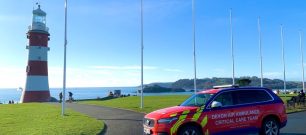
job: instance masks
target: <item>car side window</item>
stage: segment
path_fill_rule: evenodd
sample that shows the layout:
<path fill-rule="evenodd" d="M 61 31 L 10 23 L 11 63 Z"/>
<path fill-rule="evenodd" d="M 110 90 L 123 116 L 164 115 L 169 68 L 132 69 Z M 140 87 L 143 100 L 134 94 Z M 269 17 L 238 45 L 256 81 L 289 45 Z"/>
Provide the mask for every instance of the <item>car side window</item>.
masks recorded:
<path fill-rule="evenodd" d="M 273 99 L 271 97 L 266 91 L 262 90 L 238 90 L 240 91 L 235 91 L 234 94 L 235 100 L 235 104 L 245 104 L 259 102 L 268 101 Z"/>
<path fill-rule="evenodd" d="M 214 101 L 217 101 L 221 103 L 223 107 L 224 106 L 228 106 L 233 105 L 233 101 L 232 92 L 224 92 L 222 93 L 215 98 Z"/>
<path fill-rule="evenodd" d="M 257 90 L 255 94 L 255 100 L 256 98 L 257 102 L 260 102 L 272 100 L 272 98 L 266 91 L 262 90 Z"/>

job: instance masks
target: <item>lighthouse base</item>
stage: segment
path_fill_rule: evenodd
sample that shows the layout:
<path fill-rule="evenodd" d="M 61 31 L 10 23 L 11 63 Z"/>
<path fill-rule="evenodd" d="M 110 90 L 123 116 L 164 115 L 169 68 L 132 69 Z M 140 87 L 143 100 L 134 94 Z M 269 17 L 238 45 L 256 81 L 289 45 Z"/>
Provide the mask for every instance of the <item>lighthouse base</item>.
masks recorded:
<path fill-rule="evenodd" d="M 34 102 L 49 102 L 51 98 L 50 97 L 50 91 L 23 91 L 22 96 L 20 101 L 21 103 Z"/>

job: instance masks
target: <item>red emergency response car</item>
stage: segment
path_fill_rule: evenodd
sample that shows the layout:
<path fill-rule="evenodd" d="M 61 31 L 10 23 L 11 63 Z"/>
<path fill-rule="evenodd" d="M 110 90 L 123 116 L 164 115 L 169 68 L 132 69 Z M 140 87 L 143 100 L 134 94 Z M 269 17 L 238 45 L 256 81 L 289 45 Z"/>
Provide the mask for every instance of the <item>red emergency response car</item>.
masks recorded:
<path fill-rule="evenodd" d="M 235 135 L 253 133 L 265 135 L 278 135 L 280 129 L 286 125 L 287 121 L 287 117 L 283 101 L 269 89 L 260 87 L 243 87 L 232 86 L 228 88 L 217 87 L 213 89 L 201 91 L 193 95 L 180 105 L 155 111 L 148 114 L 144 117 L 144 121 L 143 123 L 145 135 L 221 135 L 226 135 L 224 134 Z"/>

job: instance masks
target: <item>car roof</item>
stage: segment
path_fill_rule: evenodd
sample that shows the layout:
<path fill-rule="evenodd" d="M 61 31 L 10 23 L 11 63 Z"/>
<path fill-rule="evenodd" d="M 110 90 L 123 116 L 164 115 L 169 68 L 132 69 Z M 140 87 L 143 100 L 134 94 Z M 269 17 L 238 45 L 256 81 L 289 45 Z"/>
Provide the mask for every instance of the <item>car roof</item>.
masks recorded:
<path fill-rule="evenodd" d="M 250 89 L 254 90 L 259 89 L 266 89 L 268 88 L 260 87 L 233 87 L 235 88 L 231 87 L 229 88 L 218 88 L 208 89 L 197 92 L 199 94 L 215 94 L 219 92 L 220 91 L 236 90 L 246 89 Z"/>
<path fill-rule="evenodd" d="M 206 90 L 204 90 L 196 93 L 200 94 L 213 94 L 217 93 L 223 89 L 208 89 Z"/>

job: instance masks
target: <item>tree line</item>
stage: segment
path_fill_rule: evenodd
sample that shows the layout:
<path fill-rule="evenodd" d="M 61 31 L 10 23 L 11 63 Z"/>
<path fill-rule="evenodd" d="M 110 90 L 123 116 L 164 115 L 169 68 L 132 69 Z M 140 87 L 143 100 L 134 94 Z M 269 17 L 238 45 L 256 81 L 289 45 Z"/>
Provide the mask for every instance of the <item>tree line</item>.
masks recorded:
<path fill-rule="evenodd" d="M 232 84 L 232 78 L 212 77 L 214 78 L 209 78 L 197 79 L 197 89 L 206 89 L 213 88 L 213 86 L 221 85 L 225 85 Z M 235 78 L 235 83 L 240 85 L 241 86 L 260 86 L 260 78 L 259 78 L 255 76 L 251 77 L 245 77 Z M 194 89 L 194 80 L 192 79 L 181 79 L 171 83 L 171 87 L 174 88 L 182 88 L 187 90 L 191 90 Z M 283 89 L 284 85 L 284 84 L 283 80 L 277 79 L 272 79 L 264 78 L 263 81 L 264 88 L 265 87 L 272 89 Z M 302 84 L 301 82 L 293 81 L 287 81 L 286 84 L 286 88 L 289 89 L 298 88 L 302 88 Z"/>

